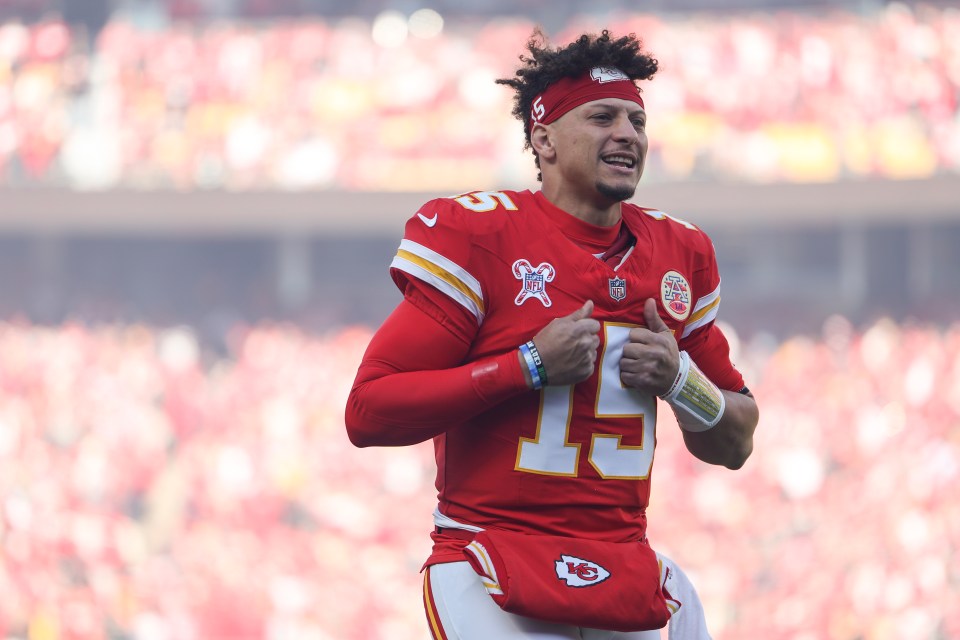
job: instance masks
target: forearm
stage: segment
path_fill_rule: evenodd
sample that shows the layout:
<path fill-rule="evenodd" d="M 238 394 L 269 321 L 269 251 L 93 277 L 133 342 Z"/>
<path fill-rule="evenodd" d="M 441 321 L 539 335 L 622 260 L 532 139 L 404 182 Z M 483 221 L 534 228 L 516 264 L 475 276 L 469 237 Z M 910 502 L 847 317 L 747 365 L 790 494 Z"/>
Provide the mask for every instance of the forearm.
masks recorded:
<path fill-rule="evenodd" d="M 517 349 L 498 356 L 446 370 L 391 372 L 381 367 L 374 361 L 365 361 L 359 371 L 357 380 L 348 398 L 345 420 L 349 438 L 357 446 L 398 446 L 414 444 L 430 439 L 529 388 L 519 363 Z"/>
<path fill-rule="evenodd" d="M 716 425 L 706 430 L 702 430 L 704 425 L 696 420 L 689 412 L 673 407 L 678 422 L 681 428 L 686 447 L 695 457 L 707 463 L 721 465 L 731 469 L 737 469 L 743 466 L 753 449 L 753 436 L 760 417 L 756 401 L 750 393 L 745 394 L 723 390 L 725 405 L 724 411 Z"/>
<path fill-rule="evenodd" d="M 753 434 L 757 426 L 759 415 L 757 405 L 750 391 L 743 393 L 721 389 L 701 370 L 686 351 L 679 351 L 679 366 L 673 382 L 665 392 L 659 395 L 672 409 L 682 430 L 686 447 L 696 457 L 705 462 L 735 469 L 741 468 L 753 449 Z"/>

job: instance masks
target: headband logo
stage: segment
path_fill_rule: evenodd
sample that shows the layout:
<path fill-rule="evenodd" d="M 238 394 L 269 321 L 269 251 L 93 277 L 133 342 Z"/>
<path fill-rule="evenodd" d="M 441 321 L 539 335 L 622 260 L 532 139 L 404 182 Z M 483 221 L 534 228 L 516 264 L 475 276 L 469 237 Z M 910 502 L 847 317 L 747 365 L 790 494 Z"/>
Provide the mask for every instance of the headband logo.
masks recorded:
<path fill-rule="evenodd" d="M 542 95 L 537 98 L 533 104 L 532 113 L 533 119 L 539 122 L 545 115 L 545 108 L 542 103 L 543 97 Z"/>
<path fill-rule="evenodd" d="M 604 83 L 625 80 L 629 80 L 629 77 L 619 69 L 610 67 L 594 67 L 590 73 L 592 79 L 602 84 Z"/>

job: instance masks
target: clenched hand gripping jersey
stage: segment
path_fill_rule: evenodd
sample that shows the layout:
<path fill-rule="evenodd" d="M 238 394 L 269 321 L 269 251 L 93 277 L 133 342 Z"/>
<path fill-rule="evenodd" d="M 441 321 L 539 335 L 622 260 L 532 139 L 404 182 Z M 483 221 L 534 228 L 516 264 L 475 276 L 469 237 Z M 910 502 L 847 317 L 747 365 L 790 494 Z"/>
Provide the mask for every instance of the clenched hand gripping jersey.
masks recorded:
<path fill-rule="evenodd" d="M 643 325 L 644 300 L 655 298 L 661 316 L 700 368 L 721 388 L 739 391 L 744 381 L 729 360 L 727 341 L 714 323 L 720 298 L 720 281 L 711 240 L 696 227 L 658 211 L 622 204 L 622 222 L 636 243 L 614 260 L 604 262 L 575 238 L 601 231 L 554 207 L 540 192 L 480 192 L 428 202 L 407 222 L 404 238 L 391 265 L 391 275 L 404 294 L 466 345 L 465 363 L 514 351 L 555 318 L 568 315 L 590 300 L 595 302 L 594 316 L 601 324 L 598 364 L 592 377 L 574 386 L 550 386 L 517 394 L 462 423 L 446 425 L 434 439 L 437 463 L 438 525 L 495 528 L 614 541 L 638 540 L 644 536 L 656 434 L 657 400 L 621 385 L 618 363 L 631 328 Z M 461 560 L 463 541 L 440 534 L 429 562 Z"/>

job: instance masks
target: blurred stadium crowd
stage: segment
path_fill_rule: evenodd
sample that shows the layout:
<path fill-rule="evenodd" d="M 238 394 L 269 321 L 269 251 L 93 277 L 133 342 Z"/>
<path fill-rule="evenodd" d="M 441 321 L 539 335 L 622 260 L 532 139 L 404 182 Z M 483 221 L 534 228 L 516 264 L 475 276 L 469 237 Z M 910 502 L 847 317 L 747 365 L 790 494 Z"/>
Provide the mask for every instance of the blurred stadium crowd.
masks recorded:
<path fill-rule="evenodd" d="M 421 640 L 426 637 L 416 573 L 428 550 L 433 500 L 431 447 L 355 450 L 345 438 L 341 413 L 353 372 L 370 334 L 364 327 L 313 337 L 290 325 L 265 325 L 233 333 L 230 357 L 208 361 L 188 329 L 155 330 L 143 325 L 47 328 L 7 323 L 0 326 L 0 637 L 21 639 L 252 640 Z M 833 316 L 818 337 L 772 343 L 760 337 L 742 342 L 731 332 L 736 355 L 764 409 L 755 457 L 736 473 L 699 464 L 682 450 L 676 426 L 662 414 L 649 532 L 656 546 L 681 561 L 700 589 L 716 640 L 759 638 L 774 640 L 944 640 L 960 638 L 960 496 L 960 327 L 900 326 L 881 320 L 861 331 Z"/>
<path fill-rule="evenodd" d="M 160 188 L 423 190 L 528 186 L 533 165 L 522 151 L 522 133 L 510 114 L 510 92 L 492 81 L 510 75 L 535 22 L 525 17 L 447 19 L 434 10 L 385 11 L 374 17 L 306 17 L 257 21 L 178 19 L 178 13 L 144 11 L 151 3 L 126 3 L 141 9 L 118 10 L 94 38 L 56 18 L 0 22 L 0 186 L 64 186 L 83 189 Z M 728 179 L 755 182 L 816 182 L 858 177 L 919 178 L 960 173 L 960 11 L 955 7 L 891 4 L 863 14 L 845 10 L 731 15 L 717 21 L 712 14 L 656 15 L 624 12 L 607 3 L 588 14 L 575 15 L 550 33 L 557 42 L 611 24 L 617 32 L 637 32 L 661 62 L 661 74 L 645 87 L 651 144 L 646 180 Z"/>

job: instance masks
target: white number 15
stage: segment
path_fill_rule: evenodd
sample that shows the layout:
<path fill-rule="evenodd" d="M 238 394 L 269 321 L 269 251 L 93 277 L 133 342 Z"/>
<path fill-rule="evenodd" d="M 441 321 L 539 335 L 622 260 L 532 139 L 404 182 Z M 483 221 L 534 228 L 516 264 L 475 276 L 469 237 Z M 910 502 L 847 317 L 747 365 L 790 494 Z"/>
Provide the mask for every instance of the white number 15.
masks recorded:
<path fill-rule="evenodd" d="M 630 331 L 635 325 L 604 323 L 604 344 L 599 363 L 599 379 L 594 410 L 596 418 L 612 418 L 629 420 L 639 436 L 641 444 L 633 446 L 621 444 L 622 436 L 593 433 L 587 459 L 602 479 L 644 479 L 648 477 L 652 466 L 655 443 L 656 399 L 623 386 L 619 374 L 619 362 Z M 542 388 L 536 434 L 534 438 L 520 438 L 515 469 L 532 473 L 573 477 L 577 476 L 582 443 L 569 442 L 570 421 L 573 414 L 574 386 L 548 387 Z"/>

